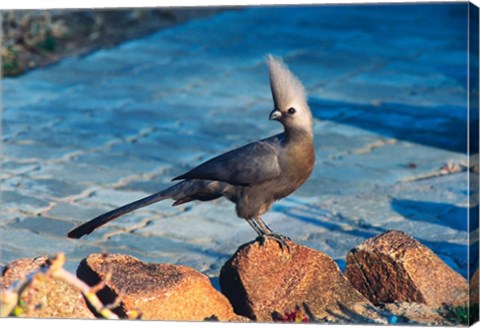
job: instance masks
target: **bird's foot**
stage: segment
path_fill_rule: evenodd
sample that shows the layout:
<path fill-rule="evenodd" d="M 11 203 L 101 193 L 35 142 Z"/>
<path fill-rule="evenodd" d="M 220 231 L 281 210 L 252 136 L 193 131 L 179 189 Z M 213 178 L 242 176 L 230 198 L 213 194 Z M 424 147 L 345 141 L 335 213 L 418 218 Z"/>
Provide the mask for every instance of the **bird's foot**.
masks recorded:
<path fill-rule="evenodd" d="M 279 245 L 281 249 L 286 248 L 288 252 L 289 250 L 290 252 L 290 248 L 287 242 L 291 240 L 289 237 L 282 235 L 274 233 L 267 233 L 262 235 L 257 238 L 262 246 L 264 245 L 266 240 L 268 239 L 272 239 L 276 241 Z"/>

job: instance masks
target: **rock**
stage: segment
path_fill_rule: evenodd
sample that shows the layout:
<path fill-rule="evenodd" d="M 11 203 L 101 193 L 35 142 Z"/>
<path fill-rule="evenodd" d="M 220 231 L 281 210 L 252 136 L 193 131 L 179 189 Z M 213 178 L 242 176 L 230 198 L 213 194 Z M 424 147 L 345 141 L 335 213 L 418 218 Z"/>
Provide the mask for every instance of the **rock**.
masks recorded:
<path fill-rule="evenodd" d="M 468 287 L 466 279 L 449 267 L 429 249 L 403 232 L 397 231 L 389 231 L 368 240 L 350 251 L 347 257 L 347 263 L 345 274 L 351 284 L 374 304 L 396 302 L 413 302 L 425 304 L 434 308 L 439 308 L 444 304 L 461 305 L 468 301 Z"/>
<path fill-rule="evenodd" d="M 28 274 L 39 269 L 41 267 L 47 263 L 48 257 L 39 257 L 37 258 L 26 258 L 14 260 L 5 267 L 0 278 L 0 289 L 5 289 L 9 287 L 16 281 L 20 279 L 24 279 Z"/>
<path fill-rule="evenodd" d="M 57 278 L 49 277 L 46 279 L 37 279 L 22 292 L 22 311 L 15 313 L 21 317 L 44 318 L 95 318 L 94 314 L 90 311 L 81 293 L 74 287 Z M 40 257 L 33 259 L 22 259 L 16 260 L 7 265 L 0 279 L 0 289 L 3 290 L 11 286 L 18 280 L 24 278 L 38 270 L 47 263 L 48 257 Z"/>
<path fill-rule="evenodd" d="M 472 305 L 477 304 L 478 306 L 479 302 L 479 274 L 478 267 L 477 269 L 471 278 L 469 288 L 470 288 L 469 292 L 470 298 L 470 304 Z"/>
<path fill-rule="evenodd" d="M 241 322 L 245 323 L 248 322 L 252 322 L 252 320 L 251 319 L 244 316 L 235 314 L 234 317 L 233 317 L 228 321 L 233 322 L 238 322 L 242 323 Z"/>
<path fill-rule="evenodd" d="M 142 319 L 153 320 L 185 320 L 200 321 L 206 319 L 224 321 L 230 320 L 234 315 L 231 305 L 225 297 L 213 288 L 208 277 L 188 267 L 169 264 L 163 264 L 145 263 L 133 257 L 121 254 L 104 256 L 99 254 L 92 254 L 82 261 L 77 270 L 77 276 L 90 285 L 95 285 L 105 278 L 109 271 L 112 275 L 106 286 L 97 294 L 104 304 L 111 304 L 120 296 L 120 304 L 112 310 L 123 318 L 134 318 L 139 312 Z"/>
<path fill-rule="evenodd" d="M 297 307 L 317 320 L 338 321 L 381 322 L 374 308 L 368 300 L 352 287 L 331 258 L 321 252 L 287 241 L 290 250 L 282 249 L 276 241 L 267 239 L 263 246 L 257 241 L 241 246 L 229 261 L 221 268 L 220 283 L 222 291 L 229 299 L 233 306 L 236 313 L 250 318 L 255 321 L 270 322 L 295 311 Z"/>

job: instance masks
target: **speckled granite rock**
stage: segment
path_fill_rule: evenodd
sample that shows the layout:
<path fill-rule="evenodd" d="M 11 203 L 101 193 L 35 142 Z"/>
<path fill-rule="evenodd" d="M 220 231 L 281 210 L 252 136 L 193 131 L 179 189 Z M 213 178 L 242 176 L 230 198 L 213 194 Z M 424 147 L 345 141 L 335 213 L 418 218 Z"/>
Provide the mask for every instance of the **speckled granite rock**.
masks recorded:
<path fill-rule="evenodd" d="M 182 320 L 199 321 L 211 318 L 215 318 L 221 321 L 227 321 L 234 317 L 234 313 L 230 304 L 224 296 L 213 288 L 208 278 L 204 275 L 188 267 L 168 264 L 145 263 L 133 257 L 121 254 L 104 256 L 100 254 L 92 254 L 82 261 L 77 271 L 78 277 L 91 285 L 97 284 L 111 270 L 112 275 L 105 288 L 98 293 L 102 301 L 107 304 L 111 303 L 120 295 L 121 303 L 113 310 L 122 317 L 130 318 L 135 317 L 137 313 L 141 313 L 141 318 L 149 320 Z"/>
<path fill-rule="evenodd" d="M 372 322 L 378 319 L 378 314 L 368 300 L 353 288 L 345 278 L 334 261 L 328 256 L 321 252 L 288 241 L 290 250 L 282 249 L 276 241 L 267 240 L 263 246 L 257 241 L 241 246 L 229 261 L 223 266 L 220 276 L 221 291 L 230 299 L 236 313 L 246 316 L 256 321 L 273 321 L 276 315 L 281 315 L 294 311 L 297 306 L 303 308 L 317 319 L 325 319 L 331 321 L 349 318 L 358 322 Z"/>
<path fill-rule="evenodd" d="M 429 249 L 405 233 L 398 231 L 390 231 L 369 239 L 362 244 L 351 250 L 347 257 L 347 265 L 345 274 L 354 287 L 358 290 L 374 304 L 395 302 L 393 301 L 422 303 L 432 307 L 440 307 L 444 304 L 463 305 L 468 301 L 468 285 L 465 279 L 449 267 Z"/>
<path fill-rule="evenodd" d="M 22 311 L 16 314 L 21 317 L 40 318 L 95 318 L 94 314 L 89 310 L 85 301 L 81 293 L 75 288 L 61 280 L 56 278 L 50 278 L 46 279 L 37 279 L 22 292 Z M 18 279 L 22 279 L 39 269 L 47 262 L 47 257 L 41 257 L 32 259 L 25 258 L 16 260 L 7 265 L 0 279 L 0 292 L 15 283 Z"/>
<path fill-rule="evenodd" d="M 15 260 L 8 264 L 6 266 L 3 270 L 0 279 L 0 289 L 5 289 L 12 285 L 16 281 L 24 278 L 30 273 L 38 269 L 42 266 L 47 263 L 48 258 L 43 256 L 42 257 L 32 258 L 24 258 Z"/>
<path fill-rule="evenodd" d="M 479 304 L 479 274 L 478 269 L 477 269 L 471 278 L 469 286 L 470 303 L 473 304 Z"/>

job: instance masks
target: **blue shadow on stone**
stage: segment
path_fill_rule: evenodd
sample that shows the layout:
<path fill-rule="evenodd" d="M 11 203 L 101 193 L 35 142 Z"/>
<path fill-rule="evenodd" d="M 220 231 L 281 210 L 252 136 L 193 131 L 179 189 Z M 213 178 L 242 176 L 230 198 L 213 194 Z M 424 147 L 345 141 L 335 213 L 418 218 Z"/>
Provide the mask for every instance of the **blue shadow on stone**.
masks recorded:
<path fill-rule="evenodd" d="M 468 227 L 468 214 L 469 210 L 465 207 L 461 207 L 445 203 L 440 203 L 419 201 L 402 199 L 393 199 L 391 203 L 392 209 L 400 214 L 407 219 L 422 222 L 426 222 L 434 224 L 446 226 L 461 231 L 467 231 Z M 478 221 L 475 227 L 469 227 L 474 229 L 478 227 Z M 470 210 L 471 213 L 475 211 Z"/>
<path fill-rule="evenodd" d="M 333 121 L 338 123 L 351 125 L 390 137 L 402 140 L 461 153 L 467 153 L 467 109 L 453 106 L 421 107 L 401 104 L 383 103 L 377 106 L 365 104 L 356 104 L 334 101 L 327 101 L 311 97 L 310 102 L 314 117 L 318 119 Z M 471 149 L 478 149 L 478 135 L 470 138 L 472 142 Z M 476 122 L 470 122 L 478 125 L 478 117 Z"/>
<path fill-rule="evenodd" d="M 216 277 L 209 277 L 210 282 L 212 285 L 216 290 L 221 292 L 221 288 L 219 280 L 219 276 L 214 276 Z"/>
<path fill-rule="evenodd" d="M 366 224 L 362 226 L 360 226 L 355 222 L 339 213 L 333 215 L 329 211 L 313 205 L 301 203 L 304 207 L 301 212 L 294 212 L 290 207 L 279 204 L 275 204 L 272 209 L 277 212 L 281 212 L 290 217 L 306 223 L 314 225 L 325 229 L 331 232 L 342 231 L 340 232 L 349 234 L 355 237 L 359 237 L 365 239 L 369 239 L 388 230 Z M 344 230 L 341 226 L 341 222 L 349 222 L 351 226 L 356 226 L 360 229 L 354 230 Z M 290 199 L 289 202 L 296 202 Z"/>

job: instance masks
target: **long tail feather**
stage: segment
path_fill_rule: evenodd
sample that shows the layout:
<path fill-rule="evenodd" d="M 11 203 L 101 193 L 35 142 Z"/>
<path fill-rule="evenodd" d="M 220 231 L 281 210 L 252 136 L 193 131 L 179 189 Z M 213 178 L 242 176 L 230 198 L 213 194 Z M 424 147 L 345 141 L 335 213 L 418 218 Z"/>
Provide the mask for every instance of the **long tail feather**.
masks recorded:
<path fill-rule="evenodd" d="M 128 204 L 101 215 L 85 223 L 70 231 L 67 235 L 70 238 L 78 239 L 85 235 L 90 233 L 99 227 L 121 216 L 131 212 L 137 209 L 147 206 L 151 204 L 165 199 L 170 197 L 169 189 L 162 191 L 144 198 Z"/>

